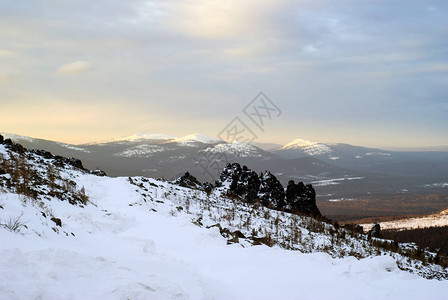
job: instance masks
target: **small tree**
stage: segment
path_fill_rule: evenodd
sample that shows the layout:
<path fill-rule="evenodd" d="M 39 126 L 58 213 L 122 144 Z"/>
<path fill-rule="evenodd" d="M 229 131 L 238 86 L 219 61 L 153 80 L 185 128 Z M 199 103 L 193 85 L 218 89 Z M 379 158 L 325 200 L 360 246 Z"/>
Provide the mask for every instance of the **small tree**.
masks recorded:
<path fill-rule="evenodd" d="M 80 189 L 80 190 L 78 194 L 81 200 L 82 204 L 84 204 L 84 205 L 88 202 L 89 198 L 86 194 L 84 186 Z"/>
<path fill-rule="evenodd" d="M 49 183 L 49 184 L 51 191 L 55 191 L 54 190 L 56 186 L 56 181 L 55 183 L 56 177 L 56 171 L 53 165 L 51 164 L 49 164 L 47 168 L 47 176 Z"/>

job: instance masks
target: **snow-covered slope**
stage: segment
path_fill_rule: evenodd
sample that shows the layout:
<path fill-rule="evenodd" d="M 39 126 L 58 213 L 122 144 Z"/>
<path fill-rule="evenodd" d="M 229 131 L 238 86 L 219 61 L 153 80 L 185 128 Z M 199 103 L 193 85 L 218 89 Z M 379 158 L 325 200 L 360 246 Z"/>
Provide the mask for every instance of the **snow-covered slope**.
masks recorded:
<path fill-rule="evenodd" d="M 268 246 L 243 247 L 239 244 L 228 245 L 216 227 L 208 229 L 193 224 L 192 220 L 198 220 L 199 211 L 196 203 L 189 208 L 179 198 L 181 194 L 194 196 L 196 192 L 173 187 L 168 184 L 151 180 L 147 183 L 158 185 L 150 190 L 146 199 L 136 191 L 126 178 L 107 178 L 78 174 L 77 181 L 85 186 L 92 203 L 83 208 L 63 202 L 51 203 L 54 213 L 64 221 L 59 234 L 35 220 L 43 218 L 36 216 L 36 208 L 29 204 L 23 207 L 21 200 L 10 194 L 4 194 L 1 199 L 5 202 L 3 210 L 17 215 L 22 211 L 29 227 L 21 235 L 1 229 L 0 260 L 0 299 L 7 299 L 359 299 L 442 299 L 446 296 L 447 282 L 426 279 L 398 270 L 394 259 L 389 256 L 380 256 L 359 260 L 355 258 L 334 259 L 323 253 L 304 254 Z M 45 234 L 41 238 L 33 232 L 32 227 Z"/>
<path fill-rule="evenodd" d="M 125 157 L 129 158 L 136 157 L 150 157 L 157 153 L 159 153 L 163 151 L 167 151 L 169 149 L 167 149 L 161 145 L 145 144 L 139 144 L 141 145 L 134 146 L 122 151 L 115 153 L 114 156 L 121 157 Z"/>
<path fill-rule="evenodd" d="M 381 222 L 381 229 L 399 229 L 397 230 L 412 229 L 448 226 L 448 210 L 444 210 L 442 211 L 431 215 L 420 217 L 410 218 L 393 221 Z M 371 227 L 371 224 L 363 224 L 367 228 Z"/>
<path fill-rule="evenodd" d="M 309 155 L 313 156 L 316 155 L 320 155 L 333 152 L 332 151 L 332 149 L 326 145 L 321 143 L 313 142 L 301 139 L 296 139 L 282 147 L 280 150 L 299 150 L 304 152 Z"/>
<path fill-rule="evenodd" d="M 422 264 L 381 248 L 378 240 L 368 240 L 363 236 L 315 220 L 222 197 L 222 187 L 209 193 L 178 186 L 168 182 L 142 177 L 125 177 L 113 178 L 97 176 L 68 164 L 57 164 L 55 159 L 32 153 L 19 159 L 19 165 L 27 164 L 29 168 L 20 168 L 23 174 L 33 174 L 31 189 L 39 192 L 33 196 L 15 193 L 21 181 L 15 173 L 7 173 L 12 164 L 5 163 L 19 156 L 0 144 L 2 169 L 8 171 L 0 176 L 0 223 L 6 225 L 0 227 L 0 299 L 277 299 L 445 299 L 448 281 L 429 280 L 399 269 L 397 263 L 403 268 L 428 276 L 447 273 L 439 266 Z M 59 189 L 65 189 L 76 197 L 80 188 L 89 200 L 78 202 L 61 201 Z M 21 224 L 14 233 L 7 230 L 15 219 Z"/>
<path fill-rule="evenodd" d="M 231 143 L 221 143 L 203 150 L 203 152 L 208 153 L 215 153 L 213 154 L 222 153 L 232 155 L 236 157 L 262 157 L 263 155 L 259 148 L 256 147 L 244 142 L 235 141 Z"/>

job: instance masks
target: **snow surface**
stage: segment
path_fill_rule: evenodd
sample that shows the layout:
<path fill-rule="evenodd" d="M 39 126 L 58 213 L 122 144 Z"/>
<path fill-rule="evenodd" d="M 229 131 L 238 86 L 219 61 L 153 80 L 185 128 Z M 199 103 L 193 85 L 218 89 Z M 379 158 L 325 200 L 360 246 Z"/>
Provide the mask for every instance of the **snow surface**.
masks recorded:
<path fill-rule="evenodd" d="M 165 151 L 169 150 L 164 147 L 159 145 L 145 144 L 141 144 L 143 145 L 138 145 L 130 148 L 118 153 L 115 153 L 114 156 L 129 157 L 149 157 L 156 153 Z"/>
<path fill-rule="evenodd" d="M 20 227 L 20 233 L 9 232 L 4 226 L 0 226 L 0 299 L 446 299 L 448 281 L 428 280 L 397 268 L 397 258 L 388 255 L 372 256 L 359 260 L 353 257 L 335 258 L 325 253 L 302 253 L 326 248 L 333 255 L 348 255 L 341 253 L 373 251 L 368 241 L 349 238 L 335 242 L 332 236 L 307 230 L 302 224 L 314 222 L 311 218 L 302 217 L 261 207 L 258 208 L 221 197 L 219 189 L 208 196 L 203 192 L 180 187 L 167 182 L 142 177 L 124 178 L 100 177 L 67 168 L 60 170 L 60 177 L 75 181 L 78 187 L 84 187 L 89 200 L 86 206 L 76 206 L 52 197 L 33 200 L 0 188 L 0 224 L 19 216 L 27 227 Z M 302 242 L 294 245 L 298 251 L 287 250 L 279 247 L 253 246 L 245 238 L 230 246 L 217 227 L 209 227 L 218 222 L 232 231 L 238 229 L 247 237 L 254 230 L 261 236 L 269 231 L 274 235 L 286 237 L 293 230 L 298 230 L 298 235 Z M 56 226 L 49 216 L 54 216 L 62 220 L 62 227 Z M 7 158 L 8 152 L 0 144 L 0 153 Z M 46 166 L 35 166 L 45 173 Z"/>
<path fill-rule="evenodd" d="M 374 152 L 369 152 L 364 154 L 367 156 L 391 156 L 391 154 L 390 153 Z"/>
<path fill-rule="evenodd" d="M 448 182 L 444 182 L 440 183 L 435 183 L 429 184 L 425 184 L 424 187 L 433 188 L 431 187 L 444 188 L 448 188 Z"/>
<path fill-rule="evenodd" d="M 214 138 L 213 138 L 199 133 L 195 133 L 193 134 L 187 135 L 183 137 L 174 139 L 174 140 L 168 142 L 174 142 L 179 143 L 185 145 L 190 145 L 190 144 L 199 142 L 205 144 L 209 144 L 222 143 L 222 141 L 218 139 Z"/>
<path fill-rule="evenodd" d="M 84 208 L 56 200 L 51 203 L 54 214 L 61 218 L 63 223 L 62 231 L 68 234 L 57 234 L 49 227 L 38 222 L 47 220 L 41 216 L 36 216 L 36 209 L 31 205 L 22 205 L 16 194 L 3 193 L 0 198 L 3 204 L 2 218 L 23 213 L 30 229 L 23 234 L 12 233 L 6 230 L 0 230 L 0 299 L 252 299 L 446 299 L 447 281 L 428 280 L 399 270 L 394 259 L 388 256 L 381 256 L 359 260 L 355 258 L 335 259 L 324 253 L 305 254 L 295 251 L 287 251 L 277 247 L 257 246 L 244 248 L 237 244 L 227 245 L 217 228 L 205 229 L 192 224 L 190 216 L 185 214 L 175 215 L 169 206 L 144 202 L 127 178 L 111 178 L 77 174 L 76 181 L 84 186 L 94 205 L 88 205 Z M 160 187 L 154 190 L 162 195 L 164 189 Z M 31 227 L 39 233 L 42 237 L 32 232 Z"/>
<path fill-rule="evenodd" d="M 326 145 L 321 143 L 313 142 L 301 139 L 296 139 L 282 147 L 281 150 L 300 150 L 312 156 L 316 155 L 320 155 L 333 152 L 332 151 L 332 149 Z"/>
<path fill-rule="evenodd" d="M 58 143 L 59 145 L 68 149 L 75 150 L 75 151 L 79 151 L 87 153 L 90 153 L 90 151 L 82 147 L 77 146 L 64 143 Z"/>
<path fill-rule="evenodd" d="M 164 134 L 142 133 L 138 133 L 129 136 L 117 138 L 99 142 L 95 142 L 88 144 L 90 145 L 110 143 L 117 142 L 133 142 L 156 141 L 164 141 L 167 143 L 171 143 L 173 142 L 182 144 L 188 146 L 192 143 L 198 142 L 206 144 L 210 144 L 223 142 L 217 139 L 207 136 L 200 133 L 196 133 L 184 136 L 185 137 L 179 137 L 171 135 Z"/>
<path fill-rule="evenodd" d="M 430 215 L 421 217 L 398 220 L 385 222 L 381 222 L 380 225 L 382 229 L 398 229 L 398 230 L 423 228 L 448 226 L 448 210 L 443 210 L 443 211 Z M 372 228 L 373 224 L 361 224 L 366 230 Z"/>
<path fill-rule="evenodd" d="M 331 185 L 339 185 L 341 181 L 345 181 L 360 180 L 364 179 L 364 177 L 342 177 L 344 178 L 340 178 L 321 180 L 316 180 L 311 182 L 315 187 Z"/>
<path fill-rule="evenodd" d="M 258 148 L 249 144 L 244 142 L 235 141 L 231 143 L 221 143 L 203 150 L 201 151 L 208 153 L 222 153 L 231 154 L 237 157 L 260 157 L 264 156 L 260 152 Z"/>
<path fill-rule="evenodd" d="M 98 142 L 89 143 L 89 145 L 101 144 L 117 142 L 139 142 L 147 140 L 171 140 L 177 138 L 177 137 L 171 135 L 163 134 L 142 133 L 138 133 L 129 136 L 116 138 L 104 141 Z"/>

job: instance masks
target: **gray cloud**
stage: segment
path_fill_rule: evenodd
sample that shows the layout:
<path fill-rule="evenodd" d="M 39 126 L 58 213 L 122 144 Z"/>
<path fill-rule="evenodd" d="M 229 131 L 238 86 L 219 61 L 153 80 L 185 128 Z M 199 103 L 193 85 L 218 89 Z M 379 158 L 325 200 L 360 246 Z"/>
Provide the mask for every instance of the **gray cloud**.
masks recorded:
<path fill-rule="evenodd" d="M 330 140 L 336 136 L 339 140 L 356 143 L 369 143 L 363 132 L 384 137 L 385 143 L 393 143 L 396 134 L 407 136 L 407 144 L 415 143 L 413 132 L 424 132 L 421 142 L 435 144 L 444 142 L 440 139 L 448 129 L 448 125 L 442 113 L 447 111 L 448 77 L 448 4 L 444 1 L 371 1 L 361 2 L 353 0 L 333 1 L 295 1 L 289 0 L 260 2 L 252 0 L 242 2 L 216 1 L 76 1 L 35 0 L 25 3 L 14 1 L 4 4 L 0 16 L 0 77 L 4 83 L 0 92 L 0 104 L 6 101 L 22 102 L 37 98 L 51 98 L 66 103 L 99 101 L 118 107 L 127 103 L 149 113 L 148 118 L 180 124 L 195 124 L 186 131 L 205 131 L 211 136 L 241 109 L 241 103 L 248 101 L 260 90 L 265 90 L 287 113 L 275 129 L 284 132 L 281 141 L 296 137 L 301 128 L 308 128 L 309 139 Z M 355 126 L 359 131 L 357 137 L 329 134 L 339 124 L 341 133 Z M 85 72 L 82 76 L 51 76 L 59 66 L 58 74 Z M 129 131 L 151 131 L 151 128 L 139 128 L 135 121 Z M 215 120 L 212 127 L 197 120 Z M 86 72 L 91 64 L 95 66 L 95 72 Z M 20 79 L 9 80 L 11 74 Z M 170 132 L 179 135 L 185 132 Z"/>

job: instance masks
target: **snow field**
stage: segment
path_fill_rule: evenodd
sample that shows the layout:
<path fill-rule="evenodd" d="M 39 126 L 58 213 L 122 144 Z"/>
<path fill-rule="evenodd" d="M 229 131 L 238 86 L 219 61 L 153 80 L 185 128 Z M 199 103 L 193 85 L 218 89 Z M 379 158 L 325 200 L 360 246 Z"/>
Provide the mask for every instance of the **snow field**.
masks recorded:
<path fill-rule="evenodd" d="M 44 202 L 62 222 L 62 229 L 42 216 L 39 209 L 28 202 L 25 206 L 19 196 L 8 193 L 0 193 L 0 220 L 22 213 L 28 227 L 20 235 L 0 228 L 0 299 L 7 299 L 361 299 L 423 299 L 429 296 L 433 299 L 445 299 L 448 286 L 446 281 L 426 280 L 398 269 L 394 259 L 389 256 L 382 256 L 358 260 L 354 258 L 334 259 L 323 253 L 304 254 L 297 251 L 288 251 L 276 246 L 270 248 L 264 245 L 243 247 L 239 244 L 228 245 L 216 227 L 208 229 L 194 225 L 191 220 L 200 212 L 194 210 L 199 206 L 193 196 L 199 193 L 150 179 L 142 186 L 147 189 L 146 197 L 142 196 L 142 189 L 130 183 L 128 178 L 109 178 L 83 174 L 73 171 L 67 172 L 66 176 L 74 177 L 79 186 L 84 186 L 91 202 L 83 208 L 55 199 Z M 178 200 L 186 197 L 190 199 L 190 213 L 186 213 L 185 201 Z M 212 219 L 208 220 L 204 211 L 204 222 L 212 223 Z M 185 207 L 179 211 L 176 207 L 181 203 Z M 225 203 L 217 203 L 215 207 L 225 207 Z M 53 231 L 52 227 L 57 227 L 59 234 Z M 142 183 L 137 177 L 134 182 Z"/>

